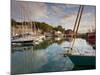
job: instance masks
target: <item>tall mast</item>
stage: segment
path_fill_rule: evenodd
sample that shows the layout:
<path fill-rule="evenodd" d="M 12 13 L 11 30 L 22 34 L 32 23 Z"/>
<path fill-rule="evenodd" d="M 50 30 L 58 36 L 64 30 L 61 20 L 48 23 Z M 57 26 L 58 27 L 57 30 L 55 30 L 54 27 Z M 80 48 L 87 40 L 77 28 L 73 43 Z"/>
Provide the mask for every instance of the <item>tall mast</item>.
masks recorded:
<path fill-rule="evenodd" d="M 35 35 L 37 34 L 36 31 L 35 20 L 34 18 L 34 24 L 33 22 L 34 26 L 34 30 L 33 28 Z"/>
<path fill-rule="evenodd" d="M 32 21 L 29 17 L 31 16 L 28 15 L 32 13 L 29 11 L 27 11 L 27 7 L 25 8 L 23 4 L 24 13 L 25 11 L 24 17 L 24 19 L 27 14 L 27 18 L 29 22 L 26 24 L 30 25 L 31 31 L 29 32 L 33 32 L 32 25 L 33 27 Z M 29 33 L 28 29 L 28 26 L 26 26 L 25 31 L 26 29 Z"/>
<path fill-rule="evenodd" d="M 76 29 L 75 30 L 77 23 L 77 22 L 79 18 L 78 18 L 80 14 L 81 6 L 81 4 L 79 7 L 77 16 L 75 22 L 73 30 L 74 33 Z"/>
<path fill-rule="evenodd" d="M 33 33 L 33 23 L 31 18 L 30 17 L 32 14 L 30 10 L 27 12 L 29 23 L 30 21 L 29 25 L 30 23 L 31 33 Z M 26 9 L 26 11 L 27 11 L 27 10 Z M 29 16 L 29 14 L 30 14 L 30 15 Z"/>
<path fill-rule="evenodd" d="M 23 34 L 24 30 L 23 32 L 23 15 L 22 10 L 22 6 L 20 7 L 21 11 L 20 9 L 21 15 L 21 29 L 22 37 L 24 37 Z"/>
<path fill-rule="evenodd" d="M 78 11 L 78 18 L 76 18 L 77 20 L 76 19 L 77 23 L 74 24 L 78 24 L 74 27 L 76 27 L 75 34 L 75 36 L 74 36 L 71 49 L 73 49 L 73 48 L 75 41 L 76 36 L 78 32 L 79 27 L 82 15 L 84 7 L 83 5 L 80 5 L 79 10 L 81 11 Z"/>

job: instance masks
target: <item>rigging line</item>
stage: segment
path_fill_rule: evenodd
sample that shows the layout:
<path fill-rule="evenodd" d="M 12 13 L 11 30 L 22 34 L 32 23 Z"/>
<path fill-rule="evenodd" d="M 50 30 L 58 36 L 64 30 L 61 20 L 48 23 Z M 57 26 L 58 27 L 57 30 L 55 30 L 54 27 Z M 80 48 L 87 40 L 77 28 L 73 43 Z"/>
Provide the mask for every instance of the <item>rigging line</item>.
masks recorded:
<path fill-rule="evenodd" d="M 27 31 L 26 24 L 27 26 L 25 19 L 26 21 L 26 13 L 24 13 L 23 12 L 24 20 L 24 30 L 25 34 Z M 26 9 L 24 5 L 22 5 L 23 11 L 24 12 L 26 11 Z"/>
<path fill-rule="evenodd" d="M 20 30 L 23 38 L 22 8 L 20 7 L 20 13 L 21 13 L 20 17 L 21 16 L 20 18 L 21 18 L 20 21 L 21 22 L 21 28 Z M 21 29 L 22 29 L 22 30 Z"/>
<path fill-rule="evenodd" d="M 23 31 L 25 35 L 25 13 L 23 13 Z M 24 7 L 23 5 L 22 7 L 23 11 L 22 9 L 23 12 L 25 8 Z M 24 37 L 25 37 L 25 36 L 24 35 Z"/>
<path fill-rule="evenodd" d="M 81 4 L 79 7 L 77 16 L 75 22 L 73 32 L 75 32 L 76 24 L 77 26 L 78 17 L 80 13 L 81 8 Z"/>
<path fill-rule="evenodd" d="M 28 32 L 32 32 L 34 31 L 30 28 L 32 28 L 31 22 L 30 24 L 31 21 L 29 17 L 30 17 L 29 14 L 29 10 L 28 12 L 26 8 L 27 13 L 25 14 L 27 14 L 28 24 L 30 26 L 26 26 L 29 28 Z M 27 7 L 28 7 L 28 6 L 27 5 Z M 30 29 L 31 29 L 31 30 L 30 30 Z"/>
<path fill-rule="evenodd" d="M 24 34 L 24 20 L 23 9 L 22 4 L 21 7 L 21 11 L 22 23 L 22 31 L 21 29 L 22 33 L 22 37 L 24 38 L 25 37 Z"/>
<path fill-rule="evenodd" d="M 75 32 L 75 31 L 77 24 L 77 23 L 79 20 L 80 13 L 81 9 L 82 6 L 80 4 L 77 15 L 74 26 L 72 38 L 74 39 L 72 39 L 72 43 L 71 50 L 72 50 L 75 39 L 75 35 L 76 37 Z"/>
<path fill-rule="evenodd" d="M 32 29 L 32 20 L 28 17 L 30 17 L 29 12 L 31 15 L 31 11 L 27 11 L 27 7 L 29 6 L 25 7 L 24 3 L 22 6 L 23 7 L 25 12 L 27 16 L 28 21 L 31 21 L 29 22 L 31 23 L 28 22 L 28 25 L 30 25 L 31 31 L 32 32 L 33 32 Z"/>
<path fill-rule="evenodd" d="M 72 39 L 73 37 L 72 41 L 73 39 L 72 45 L 73 46 L 75 39 L 76 34 L 75 33 L 76 28 L 77 24 L 77 23 L 79 20 L 80 12 L 82 8 L 82 6 L 80 4 L 77 15 L 74 26 L 73 31 Z M 72 46 L 71 48 L 72 51 Z"/>
<path fill-rule="evenodd" d="M 81 19 L 84 7 L 83 4 L 80 12 L 80 14 L 78 24 L 76 29 L 74 38 L 72 39 L 74 39 L 72 45 L 71 50 L 72 50 L 74 45 L 76 36 L 78 31 Z"/>
<path fill-rule="evenodd" d="M 28 19 L 29 19 L 30 23 L 28 24 L 30 24 L 31 32 L 33 32 L 33 24 L 32 19 L 29 18 L 30 16 L 29 13 L 31 14 L 31 11 L 30 11 L 26 14 L 28 14 Z"/>
<path fill-rule="evenodd" d="M 76 30 L 76 34 L 77 34 L 79 27 L 82 15 L 84 7 L 83 5 L 82 8 L 79 19 L 78 25 Z"/>
<path fill-rule="evenodd" d="M 26 8 L 24 4 L 23 6 L 23 11 L 25 12 L 24 15 L 24 19 L 26 20 L 25 23 L 25 33 L 28 33 L 28 28 L 27 28 L 29 23 L 27 21 L 27 15 L 28 17 L 26 10 L 27 12 L 27 6 Z M 27 39 L 30 37 L 26 36 Z"/>
<path fill-rule="evenodd" d="M 30 16 L 29 13 L 31 14 L 31 11 L 27 12 L 28 18 L 30 23 L 29 24 L 31 29 L 31 34 L 33 32 L 33 23 L 32 20 L 30 19 Z M 27 10 L 26 10 L 27 11 Z"/>

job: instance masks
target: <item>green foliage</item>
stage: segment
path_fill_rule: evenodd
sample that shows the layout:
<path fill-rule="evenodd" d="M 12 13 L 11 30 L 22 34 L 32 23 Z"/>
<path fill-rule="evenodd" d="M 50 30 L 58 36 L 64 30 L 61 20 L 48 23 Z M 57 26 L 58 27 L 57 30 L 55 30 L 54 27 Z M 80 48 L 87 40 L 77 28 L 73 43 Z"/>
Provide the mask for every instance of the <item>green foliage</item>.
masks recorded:
<path fill-rule="evenodd" d="M 38 28 L 44 31 L 48 31 L 48 32 L 54 29 L 53 28 L 51 25 L 50 25 L 43 22 L 42 23 L 40 22 L 33 22 L 32 24 L 34 25 L 35 23 L 36 28 Z"/>
<path fill-rule="evenodd" d="M 14 25 L 16 25 L 16 21 L 13 19 L 11 19 L 11 23 L 12 27 Z"/>
<path fill-rule="evenodd" d="M 60 26 L 55 27 L 54 30 L 63 32 L 63 34 L 65 30 L 66 29 L 62 28 L 62 26 L 58 25 Z"/>
<path fill-rule="evenodd" d="M 11 26 L 17 27 L 19 25 L 29 25 L 30 28 L 31 24 L 33 28 L 36 27 L 38 29 L 39 28 L 40 29 L 44 32 L 59 31 L 64 32 L 65 30 L 65 29 L 61 27 L 63 26 L 58 25 L 60 26 L 54 27 L 53 26 L 48 24 L 44 22 L 30 22 L 32 23 L 28 22 L 23 21 L 25 22 L 17 22 L 13 19 L 11 19 Z M 35 25 L 36 26 L 34 26 L 34 25 Z"/>

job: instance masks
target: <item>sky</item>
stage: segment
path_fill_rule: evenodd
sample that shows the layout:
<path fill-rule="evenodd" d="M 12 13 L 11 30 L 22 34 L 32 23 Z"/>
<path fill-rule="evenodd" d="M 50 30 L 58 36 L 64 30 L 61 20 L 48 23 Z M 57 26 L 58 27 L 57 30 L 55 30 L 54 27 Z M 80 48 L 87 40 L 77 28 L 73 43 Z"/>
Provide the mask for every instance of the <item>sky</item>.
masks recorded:
<path fill-rule="evenodd" d="M 76 17 L 78 12 L 79 6 L 80 5 L 67 4 L 51 3 L 38 2 L 24 1 L 18 1 L 12 0 L 11 3 L 11 18 L 12 18 L 17 21 L 25 21 L 23 20 L 29 21 L 27 20 L 31 21 L 35 21 L 44 22 L 49 24 L 55 27 L 56 26 L 61 25 L 63 28 L 68 29 L 73 29 Z M 80 24 L 79 31 L 80 33 L 84 33 L 88 31 L 90 29 L 95 28 L 95 23 L 96 25 L 95 20 L 96 8 L 95 6 L 85 5 L 84 8 Z"/>

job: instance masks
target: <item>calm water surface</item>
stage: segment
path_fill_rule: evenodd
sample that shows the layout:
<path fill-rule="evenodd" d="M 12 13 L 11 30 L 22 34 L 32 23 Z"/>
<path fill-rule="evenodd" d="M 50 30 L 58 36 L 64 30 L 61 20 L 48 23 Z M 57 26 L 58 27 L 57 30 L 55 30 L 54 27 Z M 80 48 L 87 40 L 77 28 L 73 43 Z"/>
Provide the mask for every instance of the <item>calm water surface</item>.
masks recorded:
<path fill-rule="evenodd" d="M 12 48 L 11 59 L 11 73 L 14 74 L 21 74 L 28 73 L 43 72 L 58 71 L 63 71 L 72 70 L 74 67 L 74 63 L 72 63 L 72 62 L 68 56 L 67 57 L 63 57 L 63 52 L 64 54 L 65 48 L 63 47 L 68 47 L 68 49 L 71 45 L 71 41 L 67 41 L 63 40 L 59 41 L 49 40 L 50 41 L 45 41 L 37 46 L 26 46 L 16 47 Z M 85 39 L 81 39 L 80 38 L 76 39 L 74 47 L 82 51 L 87 50 L 93 50 L 93 47 L 87 43 Z"/>

